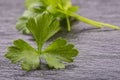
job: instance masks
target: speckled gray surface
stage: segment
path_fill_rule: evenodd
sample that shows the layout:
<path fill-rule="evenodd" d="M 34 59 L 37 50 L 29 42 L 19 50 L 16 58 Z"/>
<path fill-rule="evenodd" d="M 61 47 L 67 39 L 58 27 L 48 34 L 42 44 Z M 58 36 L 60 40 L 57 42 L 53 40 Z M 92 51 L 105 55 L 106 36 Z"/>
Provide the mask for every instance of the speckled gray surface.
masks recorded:
<path fill-rule="evenodd" d="M 24 11 L 24 7 L 23 6 L 24 0 L 0 0 L 0 80 L 120 80 L 120 30 L 116 31 L 108 28 L 99 29 L 95 29 L 92 27 L 88 25 L 81 23 L 78 24 L 73 27 L 71 32 L 69 33 L 61 33 L 56 36 L 62 36 L 66 38 L 71 42 L 75 44 L 75 46 L 79 51 L 80 52 L 79 56 L 75 59 L 74 63 L 67 65 L 66 69 L 60 70 L 51 70 L 45 69 L 27 72 L 21 70 L 19 64 L 14 65 L 10 63 L 10 61 L 3 57 L 6 51 L 7 46 L 12 45 L 13 40 L 20 38 L 21 38 L 30 42 L 34 47 L 35 45 L 34 41 L 31 41 L 31 36 L 27 36 L 23 35 L 15 29 L 15 25 L 18 18 L 22 13 Z M 89 18 L 100 21 L 114 24 L 120 26 L 120 1 L 118 0 L 73 0 L 73 4 L 81 6 L 78 13 Z"/>

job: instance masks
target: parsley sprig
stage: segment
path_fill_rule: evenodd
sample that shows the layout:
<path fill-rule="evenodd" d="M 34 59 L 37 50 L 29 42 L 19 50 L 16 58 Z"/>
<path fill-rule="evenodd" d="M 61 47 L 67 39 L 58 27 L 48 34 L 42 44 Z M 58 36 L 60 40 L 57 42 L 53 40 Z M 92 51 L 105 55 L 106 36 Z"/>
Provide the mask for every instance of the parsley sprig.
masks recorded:
<path fill-rule="evenodd" d="M 8 50 L 6 54 L 5 55 L 6 58 L 10 59 L 12 63 L 14 63 L 21 62 L 21 66 L 23 70 L 27 70 L 28 71 L 30 70 L 39 68 L 40 66 L 41 57 L 43 57 L 47 63 L 50 68 L 65 68 L 64 62 L 73 62 L 73 60 L 78 54 L 78 53 L 77 49 L 75 49 L 73 44 L 69 44 L 66 40 L 67 39 L 60 38 L 62 37 L 55 39 L 49 46 L 44 49 L 43 50 L 43 46 L 47 40 L 57 33 L 60 29 L 66 27 L 66 25 L 62 23 L 65 22 L 66 22 L 68 31 L 71 31 L 71 24 L 73 21 L 73 19 L 78 20 L 82 22 L 86 23 L 98 28 L 101 28 L 105 26 L 115 29 L 120 29 L 118 28 L 120 27 L 109 24 L 96 21 L 89 19 L 75 13 L 77 10 L 78 12 L 78 6 L 73 6 L 70 0 L 25 0 L 25 9 L 26 9 L 22 16 L 19 19 L 16 26 L 18 30 L 22 31 L 25 34 L 31 33 L 33 36 L 35 40 L 37 45 L 37 49 L 34 48 L 29 44 L 25 41 L 21 39 L 16 40 L 13 42 L 13 46 L 8 47 Z"/>
<path fill-rule="evenodd" d="M 20 16 L 18 23 L 17 21 L 17 29 L 21 31 L 25 34 L 27 34 L 31 32 L 27 29 L 26 24 L 26 23 L 30 17 L 34 17 L 45 12 L 47 12 L 54 16 L 54 18 L 57 18 L 59 22 L 66 22 L 68 31 L 71 31 L 71 27 L 70 27 L 72 22 L 73 22 L 71 18 L 73 18 L 85 23 L 93 26 L 99 28 L 101 28 L 105 26 L 115 29 L 119 29 L 119 27 L 114 25 L 104 23 L 96 21 L 89 19 L 77 14 L 78 13 L 74 13 L 78 11 L 78 6 L 73 6 L 71 2 L 71 0 L 26 0 L 25 2 L 25 6 L 26 10 L 23 14 L 21 18 Z M 63 26 L 62 23 L 60 23 L 61 26 L 66 27 L 65 23 Z"/>
<path fill-rule="evenodd" d="M 52 36 L 60 30 L 59 23 L 53 16 L 47 13 L 44 13 L 39 15 L 35 18 L 29 18 L 28 22 L 26 24 L 27 29 L 30 31 L 35 39 L 36 43 L 38 48 L 36 49 L 31 46 L 31 45 L 24 41 L 25 40 L 19 39 L 14 41 L 14 46 L 10 46 L 8 49 L 7 54 L 6 52 L 5 57 L 11 60 L 13 64 L 14 63 L 21 62 L 22 69 L 27 71 L 29 70 L 36 69 L 40 67 L 40 57 L 43 56 L 47 63 L 50 68 L 65 68 L 65 64 L 64 66 L 63 62 L 73 62 L 74 57 L 76 57 L 78 53 L 78 52 L 74 47 L 72 44 L 68 44 L 66 40 L 62 38 L 58 38 L 51 43 L 47 48 L 43 50 L 42 48 L 45 42 Z"/>

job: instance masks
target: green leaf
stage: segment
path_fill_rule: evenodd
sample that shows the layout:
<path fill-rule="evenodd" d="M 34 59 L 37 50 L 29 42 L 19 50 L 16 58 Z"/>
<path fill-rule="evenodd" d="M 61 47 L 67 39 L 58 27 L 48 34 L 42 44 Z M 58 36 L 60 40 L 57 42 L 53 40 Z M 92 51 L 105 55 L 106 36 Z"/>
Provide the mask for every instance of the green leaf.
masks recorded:
<path fill-rule="evenodd" d="M 68 11 L 75 12 L 77 12 L 79 8 L 78 6 L 73 6 L 69 8 Z"/>
<path fill-rule="evenodd" d="M 28 70 L 26 71 L 33 69 L 37 69 L 39 67 L 40 63 L 40 59 L 39 55 L 36 50 L 27 43 L 24 41 L 20 39 L 19 39 L 15 41 L 14 42 L 14 46 L 10 46 L 8 49 L 8 51 L 5 55 L 6 58 L 10 59 L 12 63 L 22 62 L 21 63 L 21 65 L 23 70 Z"/>
<path fill-rule="evenodd" d="M 61 5 L 61 9 L 68 10 L 71 6 L 72 8 L 72 5 L 71 0 L 60 0 L 59 8 Z"/>
<path fill-rule="evenodd" d="M 16 24 L 17 31 L 18 30 L 23 32 L 23 34 L 29 34 L 30 33 L 28 29 L 26 27 L 26 23 L 28 20 L 28 18 L 26 17 L 20 17 L 17 23 Z"/>
<path fill-rule="evenodd" d="M 51 6 L 50 5 L 54 7 L 56 7 L 59 2 L 59 0 L 39 0 L 42 2 L 47 6 Z"/>
<path fill-rule="evenodd" d="M 43 51 L 42 54 L 49 66 L 49 67 L 58 68 L 65 68 L 65 64 L 64 66 L 63 62 L 73 62 L 73 58 L 77 56 L 78 52 L 75 48 L 74 50 L 74 46 L 71 44 L 67 44 L 67 41 L 66 40 L 62 38 L 59 38 L 57 39 Z"/>
<path fill-rule="evenodd" d="M 35 7 L 39 7 L 39 6 L 43 5 L 40 0 L 25 0 L 25 5 L 26 9 L 30 9 Z"/>
<path fill-rule="evenodd" d="M 17 23 L 16 24 L 16 28 L 20 31 L 21 31 L 25 34 L 29 34 L 31 32 L 27 29 L 26 24 L 27 22 L 30 17 L 35 17 L 39 14 L 41 14 L 41 11 L 38 9 L 33 9 L 31 10 L 26 10 L 23 14 L 19 19 Z"/>
<path fill-rule="evenodd" d="M 26 24 L 27 27 L 33 35 L 36 41 L 39 51 L 40 52 L 42 47 L 45 42 L 46 41 L 56 33 L 60 30 L 59 23 L 56 19 L 55 19 L 49 14 L 46 13 L 38 15 L 36 18 L 30 18 Z"/>
<path fill-rule="evenodd" d="M 36 16 L 36 13 L 32 12 L 33 11 L 26 10 L 23 14 L 19 19 L 17 23 L 16 24 L 16 28 L 20 31 L 21 31 L 25 34 L 26 34 L 30 33 L 28 29 L 26 27 L 26 23 L 30 17 Z"/>

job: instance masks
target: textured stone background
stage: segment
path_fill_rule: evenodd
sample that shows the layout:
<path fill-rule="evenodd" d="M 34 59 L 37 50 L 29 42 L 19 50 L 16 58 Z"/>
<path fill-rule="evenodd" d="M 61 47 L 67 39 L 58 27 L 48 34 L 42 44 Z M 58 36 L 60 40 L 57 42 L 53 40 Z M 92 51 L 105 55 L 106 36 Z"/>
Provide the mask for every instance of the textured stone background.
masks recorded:
<path fill-rule="evenodd" d="M 45 68 L 41 70 L 39 70 L 27 72 L 21 70 L 19 64 L 15 65 L 10 63 L 10 61 L 3 57 L 6 51 L 7 46 L 13 45 L 12 44 L 13 40 L 20 38 L 21 38 L 30 42 L 34 47 L 35 45 L 34 41 L 31 41 L 31 36 L 27 36 L 23 35 L 15 29 L 15 25 L 18 18 L 22 13 L 24 10 L 24 5 L 23 7 L 24 0 L 0 0 L 0 80 L 120 80 L 120 30 L 116 31 L 108 28 L 98 29 L 96 29 L 88 25 L 81 23 L 78 24 L 73 27 L 71 32 L 69 33 L 64 32 L 64 33 L 59 34 L 56 36 L 62 36 L 66 38 L 71 42 L 75 44 L 80 53 L 78 57 L 75 59 L 74 63 L 67 65 L 66 69 L 62 70 L 49 70 Z M 73 0 L 73 3 L 80 6 L 79 13 L 80 14 L 89 18 L 100 21 L 114 24 L 120 26 L 120 1 L 118 0 Z"/>

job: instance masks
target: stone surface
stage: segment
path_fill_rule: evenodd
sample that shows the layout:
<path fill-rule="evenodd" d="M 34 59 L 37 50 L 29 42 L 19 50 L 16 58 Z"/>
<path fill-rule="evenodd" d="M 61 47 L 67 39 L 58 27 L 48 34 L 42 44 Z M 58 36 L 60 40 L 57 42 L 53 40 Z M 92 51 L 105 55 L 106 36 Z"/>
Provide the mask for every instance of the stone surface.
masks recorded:
<path fill-rule="evenodd" d="M 66 69 L 60 70 L 51 70 L 45 69 L 27 72 L 26 72 L 22 70 L 21 69 L 19 64 L 11 64 L 9 60 L 5 58 L 4 59 L 4 55 L 8 46 L 12 45 L 13 40 L 20 38 L 26 40 L 34 46 L 36 46 L 35 45 L 34 41 L 31 41 L 31 36 L 21 35 L 23 34 L 15 29 L 15 25 L 19 16 L 21 15 L 24 10 L 24 5 L 23 7 L 24 0 L 0 0 L 0 80 L 120 80 L 120 30 L 117 30 L 117 31 L 107 28 L 100 29 L 96 29 L 91 26 L 81 23 L 77 24 L 72 27 L 72 31 L 69 33 L 64 32 L 59 34 L 57 34 L 57 36 L 61 36 L 67 38 L 70 42 L 75 44 L 77 49 L 80 51 L 79 56 L 75 59 L 74 63 L 70 64 L 66 66 Z M 78 13 L 82 15 L 98 21 L 110 23 L 120 26 L 120 1 L 118 0 L 72 0 L 74 4 L 74 5 L 78 5 L 81 7 L 80 8 Z"/>

